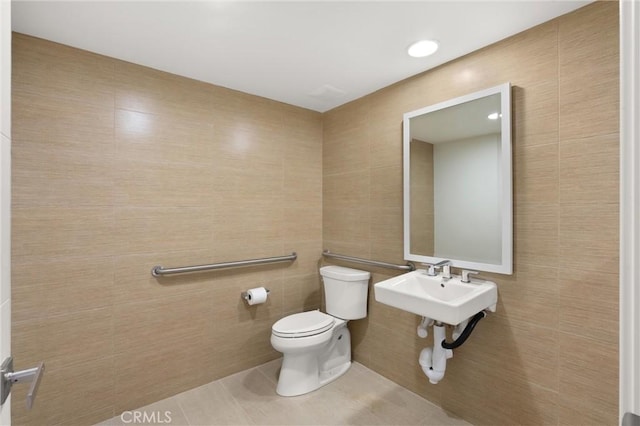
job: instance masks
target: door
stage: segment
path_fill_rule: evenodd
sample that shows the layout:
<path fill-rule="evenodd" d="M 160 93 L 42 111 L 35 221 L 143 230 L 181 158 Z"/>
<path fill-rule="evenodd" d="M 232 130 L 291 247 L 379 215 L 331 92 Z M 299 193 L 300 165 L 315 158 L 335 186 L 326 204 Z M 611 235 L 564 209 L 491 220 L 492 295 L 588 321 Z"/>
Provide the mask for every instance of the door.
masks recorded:
<path fill-rule="evenodd" d="M 11 323 L 10 243 L 10 148 L 11 138 L 10 123 L 10 82 L 11 60 L 11 0 L 0 0 L 0 103 L 0 127 L 1 133 L 0 160 L 0 363 L 11 354 L 11 341 L 10 337 Z M 0 406 L 0 425 L 10 425 L 10 400 Z"/>
<path fill-rule="evenodd" d="M 620 91 L 621 111 L 620 214 L 620 419 L 623 426 L 640 425 L 640 123 L 637 119 L 640 115 L 640 3 L 636 1 L 620 0 L 620 52 L 621 58 Z"/>

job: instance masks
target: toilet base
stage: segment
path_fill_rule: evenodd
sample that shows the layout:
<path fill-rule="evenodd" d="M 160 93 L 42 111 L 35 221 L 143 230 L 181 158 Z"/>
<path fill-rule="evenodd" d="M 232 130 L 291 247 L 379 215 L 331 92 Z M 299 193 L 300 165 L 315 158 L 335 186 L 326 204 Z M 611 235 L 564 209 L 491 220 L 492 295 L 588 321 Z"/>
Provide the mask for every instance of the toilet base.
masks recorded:
<path fill-rule="evenodd" d="M 316 371 L 310 371 L 308 360 L 302 360 L 298 359 L 294 360 L 290 356 L 284 358 L 276 390 L 277 394 L 281 396 L 296 396 L 305 394 L 314 391 L 323 386 L 335 380 L 348 371 L 351 365 L 350 361 L 320 374 Z M 310 363 L 317 365 L 318 363 Z"/>
<path fill-rule="evenodd" d="M 351 366 L 351 361 L 347 361 L 349 362 L 344 363 L 333 368 L 320 374 L 320 386 L 323 386 L 333 381 L 338 378 L 342 375 L 346 373 Z"/>
<path fill-rule="evenodd" d="M 346 323 L 336 330 L 328 346 L 322 352 L 306 353 L 285 353 L 283 359 L 276 391 L 280 396 L 297 396 L 311 392 L 335 380 L 347 372 L 351 365 L 351 353 L 350 334 Z"/>

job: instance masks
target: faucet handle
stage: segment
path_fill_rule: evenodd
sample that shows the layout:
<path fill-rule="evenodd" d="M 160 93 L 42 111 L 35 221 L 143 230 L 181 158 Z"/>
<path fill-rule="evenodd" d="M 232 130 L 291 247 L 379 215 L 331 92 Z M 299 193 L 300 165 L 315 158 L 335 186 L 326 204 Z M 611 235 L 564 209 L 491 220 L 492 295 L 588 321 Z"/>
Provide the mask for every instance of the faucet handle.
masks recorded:
<path fill-rule="evenodd" d="M 470 280 L 469 274 L 470 275 L 472 274 L 476 275 L 480 273 L 477 271 L 464 270 L 463 269 L 462 274 L 461 282 L 468 283 L 472 282 Z"/>
<path fill-rule="evenodd" d="M 423 266 L 427 268 L 425 272 L 428 276 L 435 276 L 437 275 L 437 271 L 436 271 L 438 267 L 437 265 L 429 263 L 422 263 Z"/>
<path fill-rule="evenodd" d="M 428 266 L 428 268 L 427 275 L 431 276 L 435 276 L 437 275 L 436 270 L 442 268 L 447 274 L 449 279 L 450 277 L 450 267 L 452 263 L 450 260 L 444 260 L 433 264 L 429 264 L 425 263 L 424 265 Z"/>

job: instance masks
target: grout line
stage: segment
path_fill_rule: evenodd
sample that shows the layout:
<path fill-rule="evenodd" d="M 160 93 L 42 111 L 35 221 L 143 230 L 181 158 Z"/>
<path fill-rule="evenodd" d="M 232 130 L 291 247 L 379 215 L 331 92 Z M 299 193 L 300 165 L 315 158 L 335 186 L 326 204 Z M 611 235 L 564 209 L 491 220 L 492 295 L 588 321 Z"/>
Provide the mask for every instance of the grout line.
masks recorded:
<path fill-rule="evenodd" d="M 187 424 L 191 426 L 193 424 L 189 418 L 189 417 L 187 414 L 187 412 L 182 405 L 179 398 L 177 398 L 177 395 L 174 395 L 174 396 L 170 398 L 174 399 L 184 416 L 187 421 Z M 198 425 L 193 425 L 196 426 Z"/>
<path fill-rule="evenodd" d="M 273 363 L 274 363 L 275 360 L 271 360 L 273 361 L 267 361 L 269 362 L 260 365 L 254 368 L 256 369 L 272 383 L 276 384 L 277 386 L 277 379 L 275 382 L 272 377 L 268 376 L 266 372 L 263 371 L 262 366 L 263 368 L 266 364 Z M 282 358 L 277 358 L 280 359 Z"/>
<path fill-rule="evenodd" d="M 244 415 L 248 422 L 253 425 L 256 424 L 252 419 L 249 413 L 241 402 L 237 400 L 235 396 L 229 389 L 225 383 L 223 382 L 224 378 L 222 378 L 217 380 L 227 394 L 233 401 L 234 403 L 240 410 Z M 238 374 L 252 369 L 250 369 L 234 374 Z M 258 367 L 254 367 L 254 369 Z"/>

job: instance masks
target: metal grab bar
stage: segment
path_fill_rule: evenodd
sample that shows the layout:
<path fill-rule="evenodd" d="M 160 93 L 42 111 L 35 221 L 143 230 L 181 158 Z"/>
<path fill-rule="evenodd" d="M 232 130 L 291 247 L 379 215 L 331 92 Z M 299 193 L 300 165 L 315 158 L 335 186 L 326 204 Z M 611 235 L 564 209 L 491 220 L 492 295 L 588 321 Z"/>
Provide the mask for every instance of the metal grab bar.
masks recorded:
<path fill-rule="evenodd" d="M 356 263 L 382 267 L 391 269 L 400 270 L 414 271 L 416 269 L 413 263 L 409 262 L 405 265 L 401 265 L 393 264 L 385 262 L 365 259 L 349 256 L 331 253 L 328 249 L 323 251 L 323 256 L 333 258 L 340 259 Z"/>
<path fill-rule="evenodd" d="M 263 264 L 290 261 L 294 261 L 297 259 L 297 255 L 294 251 L 291 255 L 275 257 L 255 259 L 246 260 L 211 264 L 172 268 L 164 268 L 161 266 L 156 266 L 152 268 L 151 273 L 154 277 L 184 273 L 198 272 L 221 269 L 258 265 Z"/>

